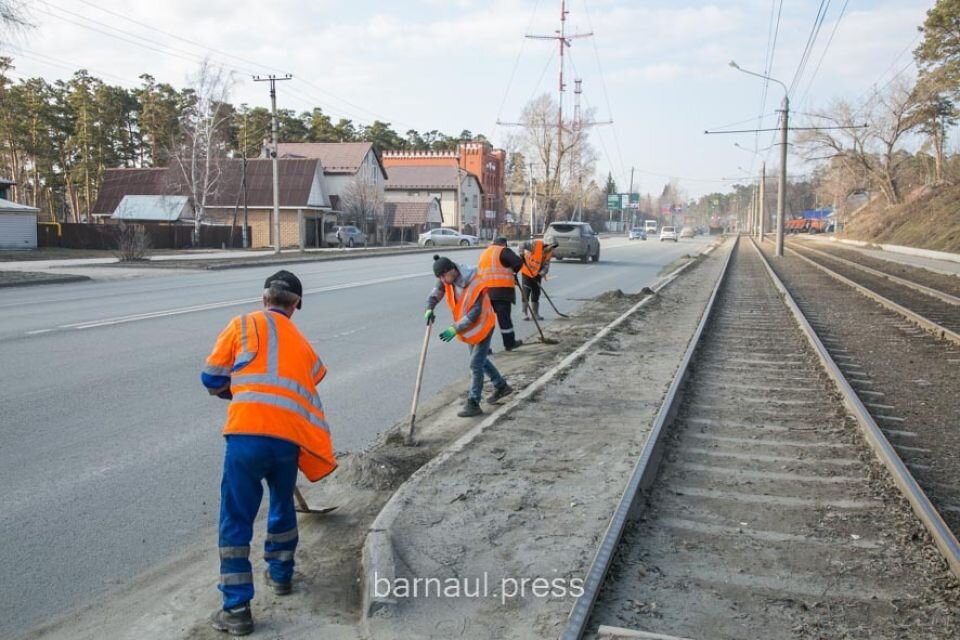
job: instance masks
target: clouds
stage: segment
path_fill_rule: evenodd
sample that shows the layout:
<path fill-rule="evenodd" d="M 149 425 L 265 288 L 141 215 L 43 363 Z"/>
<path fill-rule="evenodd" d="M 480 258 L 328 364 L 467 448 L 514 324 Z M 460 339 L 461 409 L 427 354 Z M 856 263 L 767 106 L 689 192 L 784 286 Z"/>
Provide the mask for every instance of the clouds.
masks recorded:
<path fill-rule="evenodd" d="M 557 42 L 525 40 L 528 33 L 551 35 L 558 26 L 559 3 L 552 0 L 274 0 L 54 0 L 36 3 L 32 16 L 39 28 L 25 35 L 22 48 L 38 58 L 16 57 L 20 74 L 64 78 L 81 66 L 111 82 L 137 84 L 141 72 L 181 87 L 199 59 L 213 49 L 241 58 L 210 54 L 238 70 L 234 101 L 267 106 L 266 89 L 249 81 L 249 73 L 291 72 L 296 78 L 278 88 L 281 106 L 302 110 L 318 104 L 334 116 L 367 122 L 378 116 L 405 128 L 481 131 L 497 139 L 508 132 L 495 126 L 496 117 L 513 121 L 531 96 L 557 89 Z M 593 31 L 594 39 L 576 39 L 568 53 L 566 78 L 584 78 L 584 103 L 599 106 L 598 118 L 614 117 L 617 125 L 602 130 L 611 153 L 600 158 L 601 173 L 612 167 L 619 181 L 632 163 L 658 173 L 712 177 L 728 175 L 745 159 L 727 149 L 734 140 L 703 140 L 704 127 L 748 118 L 758 112 L 762 83 L 726 68 L 730 58 L 755 71 L 764 68 L 771 0 L 568 0 L 568 33 Z M 861 95 L 912 42 L 931 0 L 861 0 L 850 4 L 810 93 L 810 102 Z M 771 74 L 790 84 L 819 3 L 786 2 Z M 835 22 L 841 3 L 833 2 L 800 88 L 805 89 Z M 202 45 L 195 46 L 97 10 L 97 6 Z M 624 150 L 622 163 L 612 150 L 617 144 Z M 910 60 L 909 49 L 896 67 Z M 778 93 L 771 89 L 770 111 Z"/>

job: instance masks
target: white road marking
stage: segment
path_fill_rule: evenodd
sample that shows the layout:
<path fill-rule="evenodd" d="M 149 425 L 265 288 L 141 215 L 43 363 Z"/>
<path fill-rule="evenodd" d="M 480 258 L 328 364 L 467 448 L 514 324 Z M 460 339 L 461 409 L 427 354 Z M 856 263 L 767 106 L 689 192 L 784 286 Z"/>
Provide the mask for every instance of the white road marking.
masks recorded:
<path fill-rule="evenodd" d="M 173 316 L 208 310 L 255 303 L 261 300 L 260 296 L 212 303 L 116 317 L 99 320 L 59 325 L 56 329 L 75 329 L 80 330 L 120 324 L 156 318 Z M 432 274 L 422 272 L 418 273 L 347 283 L 305 290 L 304 295 L 355 288 L 421 277 Z M 53 331 L 54 329 L 42 330 L 45 331 Z"/>

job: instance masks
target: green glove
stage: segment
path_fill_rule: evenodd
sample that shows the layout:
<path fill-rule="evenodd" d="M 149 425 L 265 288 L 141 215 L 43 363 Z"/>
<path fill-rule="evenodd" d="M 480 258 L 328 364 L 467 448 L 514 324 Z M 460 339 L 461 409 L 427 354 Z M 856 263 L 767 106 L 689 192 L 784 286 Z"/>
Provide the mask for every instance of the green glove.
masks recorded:
<path fill-rule="evenodd" d="M 426 309 L 424 316 L 427 325 L 433 324 L 435 320 L 435 313 L 433 309 Z"/>
<path fill-rule="evenodd" d="M 450 326 L 441 333 L 439 337 L 442 341 L 447 342 L 452 341 L 457 334 L 457 332 L 454 326 Z"/>

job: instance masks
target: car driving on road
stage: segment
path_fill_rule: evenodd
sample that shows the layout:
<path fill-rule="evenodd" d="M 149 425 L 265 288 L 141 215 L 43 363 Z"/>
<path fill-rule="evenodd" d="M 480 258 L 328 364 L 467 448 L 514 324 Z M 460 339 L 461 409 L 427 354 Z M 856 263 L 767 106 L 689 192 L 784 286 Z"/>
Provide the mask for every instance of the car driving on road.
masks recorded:
<path fill-rule="evenodd" d="M 544 234 L 544 242 L 548 245 L 556 243 L 557 247 L 553 250 L 553 256 L 560 260 L 564 258 L 576 258 L 586 263 L 588 259 L 594 262 L 599 261 L 600 251 L 599 237 L 588 223 L 568 221 L 550 223 Z"/>
<path fill-rule="evenodd" d="M 642 240 L 646 240 L 647 236 L 646 232 L 643 228 L 639 227 L 635 227 L 629 230 L 628 239 L 631 240 L 638 239 Z"/>
<path fill-rule="evenodd" d="M 669 240 L 676 242 L 678 241 L 678 235 L 674 226 L 665 226 L 661 228 L 659 239 L 660 241 Z"/>

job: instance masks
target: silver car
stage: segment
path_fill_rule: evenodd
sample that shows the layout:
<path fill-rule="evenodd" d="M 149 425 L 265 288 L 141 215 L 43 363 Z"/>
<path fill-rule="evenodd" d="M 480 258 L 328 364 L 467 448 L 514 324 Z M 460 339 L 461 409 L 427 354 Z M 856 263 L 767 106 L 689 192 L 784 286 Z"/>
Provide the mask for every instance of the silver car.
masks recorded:
<path fill-rule="evenodd" d="M 585 263 L 588 259 L 597 262 L 600 256 L 600 246 L 599 237 L 588 223 L 582 222 L 566 221 L 562 222 L 558 221 L 550 224 L 544 235 L 544 242 L 548 245 L 553 244 L 557 245 L 553 252 L 553 256 L 558 260 L 566 258 L 576 258 Z"/>
<path fill-rule="evenodd" d="M 470 235 L 462 234 L 452 229 L 442 228 L 437 228 L 428 231 L 419 235 L 418 240 L 418 246 L 422 247 L 445 246 L 477 246 L 479 237 Z"/>
<path fill-rule="evenodd" d="M 348 225 L 336 227 L 324 237 L 327 245 L 332 247 L 339 246 L 339 242 L 337 236 L 337 232 L 341 235 L 343 246 L 347 247 L 362 246 L 366 246 L 367 243 L 365 234 L 356 226 Z"/>

